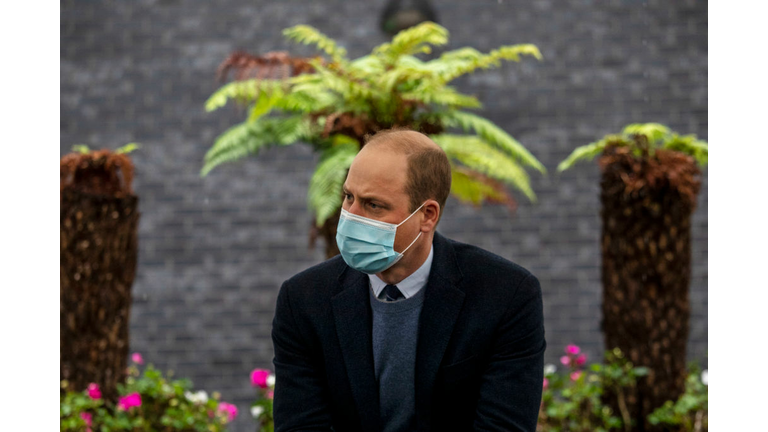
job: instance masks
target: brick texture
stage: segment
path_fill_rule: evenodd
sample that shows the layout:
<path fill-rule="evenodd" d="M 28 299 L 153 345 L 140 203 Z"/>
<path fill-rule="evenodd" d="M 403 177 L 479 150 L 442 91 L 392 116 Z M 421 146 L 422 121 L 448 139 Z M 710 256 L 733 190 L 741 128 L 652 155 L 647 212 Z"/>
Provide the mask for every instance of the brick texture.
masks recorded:
<path fill-rule="evenodd" d="M 309 24 L 332 36 L 356 58 L 387 39 L 376 27 L 385 1 L 333 0 L 321 2 L 241 0 L 198 2 L 189 0 L 97 1 L 61 0 L 61 155 L 78 143 L 113 149 L 135 140 L 144 146 L 132 156 L 136 165 L 135 189 L 140 198 L 139 258 L 131 326 L 131 349 L 158 367 L 192 379 L 198 389 L 218 390 L 241 409 L 234 431 L 254 430 L 247 408 L 254 394 L 247 375 L 255 367 L 271 367 L 272 349 L 270 331 L 276 296 L 282 280 L 323 259 L 321 247 L 308 248 L 309 214 L 305 191 L 317 158 L 306 145 L 267 150 L 256 157 L 217 168 L 205 178 L 198 176 L 203 156 L 217 135 L 244 117 L 232 106 L 207 115 L 202 104 L 217 87 L 213 77 L 217 66 L 231 51 L 241 48 L 256 53 L 282 49 L 303 55 L 313 52 L 282 40 L 281 29 L 297 24 Z M 592 359 L 598 359 L 604 347 L 600 330 L 599 171 L 595 163 L 585 163 L 558 175 L 555 166 L 574 149 L 633 122 L 657 121 L 707 140 L 707 2 L 698 1 L 508 1 L 432 1 L 441 22 L 451 33 L 450 49 L 470 45 L 484 52 L 504 44 L 533 43 L 543 52 L 543 62 L 529 59 L 455 81 L 460 90 L 477 95 L 485 105 L 482 113 L 522 142 L 550 170 L 548 177 L 532 174 L 537 203 L 521 200 L 514 216 L 502 207 L 469 208 L 450 198 L 440 229 L 444 235 L 480 246 L 523 265 L 539 277 L 543 290 L 548 344 L 547 362 L 556 363 L 566 343 L 579 343 Z M 707 363 L 707 171 L 693 222 L 693 274 L 690 293 L 692 307 L 689 358 Z"/>

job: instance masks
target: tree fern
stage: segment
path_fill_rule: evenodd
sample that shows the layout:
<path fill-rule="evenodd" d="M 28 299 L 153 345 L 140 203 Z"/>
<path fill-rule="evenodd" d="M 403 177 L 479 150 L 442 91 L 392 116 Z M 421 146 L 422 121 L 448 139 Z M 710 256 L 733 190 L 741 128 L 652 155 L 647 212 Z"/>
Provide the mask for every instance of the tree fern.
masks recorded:
<path fill-rule="evenodd" d="M 705 141 L 697 140 L 695 135 L 680 136 L 670 130 L 667 126 L 657 123 L 646 123 L 644 124 L 631 124 L 624 127 L 622 134 L 616 134 L 608 135 L 596 142 L 576 148 L 569 156 L 558 165 L 558 171 L 561 172 L 571 167 L 577 162 L 589 160 L 602 153 L 608 145 L 632 147 L 634 154 L 639 156 L 644 152 L 639 148 L 637 142 L 632 135 L 645 135 L 648 145 L 648 152 L 652 155 L 654 150 L 660 148 L 677 151 L 690 155 L 702 166 L 706 166 L 708 161 L 708 145 Z"/>
<path fill-rule="evenodd" d="M 471 170 L 453 167 L 452 172 L 451 192 L 455 197 L 461 201 L 470 203 L 477 206 L 487 200 L 498 202 L 506 202 L 510 199 L 504 192 L 478 179 Z"/>
<path fill-rule="evenodd" d="M 600 140 L 578 148 L 573 151 L 569 157 L 558 165 L 557 170 L 561 172 L 569 168 L 579 161 L 591 160 L 598 155 L 602 153 L 609 142 L 613 143 L 616 145 L 626 145 L 626 140 L 620 135 L 610 135 Z"/>
<path fill-rule="evenodd" d="M 448 43 L 448 30 L 434 23 L 424 23 L 398 33 L 390 42 L 374 48 L 370 54 L 353 60 L 347 58 L 345 49 L 316 29 L 302 25 L 288 28 L 282 33 L 292 41 L 316 47 L 330 59 L 291 58 L 283 53 L 268 53 L 260 57 L 238 52 L 223 63 L 220 71 L 235 71 L 235 76 L 245 78 L 226 84 L 212 94 L 205 105 L 207 111 L 213 111 L 233 101 L 247 106 L 248 115 L 244 122 L 225 131 L 206 154 L 201 175 L 206 175 L 216 166 L 258 153 L 263 148 L 274 145 L 288 145 L 301 140 L 322 154 L 310 183 L 309 204 L 320 226 L 340 205 L 340 185 L 364 135 L 394 126 L 403 126 L 425 130 L 443 147 L 455 165 L 453 192 L 462 201 L 478 204 L 482 202 L 511 202 L 511 198 L 499 182 L 518 189 L 531 199 L 535 199 L 524 166 L 546 173 L 542 164 L 515 139 L 488 120 L 460 110 L 481 107 L 480 100 L 447 85 L 450 81 L 464 74 L 499 66 L 504 61 L 519 61 L 526 56 L 542 59 L 538 49 L 532 45 L 510 45 L 484 53 L 472 48 L 462 48 L 446 52 L 436 59 L 426 61 L 418 56 Z M 254 75 L 272 77 L 280 68 L 280 62 L 301 72 L 297 75 L 281 79 L 244 79 Z M 447 128 L 458 128 L 475 135 L 441 134 Z"/>
<path fill-rule="evenodd" d="M 475 132 L 488 143 L 493 145 L 511 156 L 524 165 L 529 166 L 543 173 L 547 173 L 545 167 L 526 149 L 516 140 L 500 128 L 490 121 L 486 119 L 468 112 L 452 111 L 444 116 L 447 125 L 460 127 L 467 132 L 471 131 Z"/>
<path fill-rule="evenodd" d="M 337 46 L 336 42 L 309 25 L 298 25 L 284 30 L 283 35 L 289 39 L 307 45 L 314 45 L 321 50 L 332 57 L 335 62 L 346 62 L 346 49 Z"/>
<path fill-rule="evenodd" d="M 268 91 L 268 88 L 283 85 L 279 82 L 262 79 L 263 80 L 250 79 L 242 81 L 235 81 L 227 84 L 218 90 L 206 101 L 205 106 L 206 111 L 210 112 L 224 106 L 230 100 L 234 100 L 244 102 L 250 102 L 255 100 L 261 91 Z"/>
<path fill-rule="evenodd" d="M 680 136 L 674 133 L 671 138 L 663 143 L 663 147 L 670 150 L 679 151 L 693 156 L 701 166 L 706 166 L 708 163 L 708 146 L 707 142 L 696 139 L 695 135 Z"/>
<path fill-rule="evenodd" d="M 308 193 L 309 206 L 315 210 L 317 225 L 321 225 L 338 210 L 342 203 L 342 185 L 346 178 L 347 172 L 354 158 L 360 149 L 357 141 L 343 135 L 334 135 L 333 140 L 333 145 L 323 152 L 320 160 L 310 181 Z"/>
<path fill-rule="evenodd" d="M 386 64 L 393 64 L 399 56 L 421 53 L 429 54 L 431 51 L 430 45 L 439 46 L 447 44 L 448 40 L 448 31 L 444 28 L 432 22 L 426 22 L 421 24 L 399 32 L 393 39 L 391 43 L 385 43 L 381 45 L 374 50 L 374 55 L 380 56 Z"/>
<path fill-rule="evenodd" d="M 622 132 L 625 135 L 637 134 L 646 136 L 650 144 L 655 145 L 657 142 L 662 140 L 670 135 L 670 130 L 667 126 L 657 123 L 646 123 L 644 124 L 632 124 L 625 126 Z"/>
<path fill-rule="evenodd" d="M 232 127 L 218 138 L 211 149 L 206 153 L 201 175 L 205 176 L 215 167 L 224 163 L 240 159 L 250 154 L 256 154 L 263 148 L 273 145 L 289 145 L 295 143 L 303 137 L 310 135 L 310 126 L 307 119 L 302 116 L 296 116 L 285 118 L 271 118 L 256 122 L 246 122 Z"/>
<path fill-rule="evenodd" d="M 463 135 L 440 134 L 430 136 L 446 153 L 448 157 L 475 171 L 485 174 L 495 179 L 500 180 L 520 190 L 532 201 L 536 200 L 535 194 L 530 187 L 528 175 L 515 161 L 488 144 L 479 137 Z"/>

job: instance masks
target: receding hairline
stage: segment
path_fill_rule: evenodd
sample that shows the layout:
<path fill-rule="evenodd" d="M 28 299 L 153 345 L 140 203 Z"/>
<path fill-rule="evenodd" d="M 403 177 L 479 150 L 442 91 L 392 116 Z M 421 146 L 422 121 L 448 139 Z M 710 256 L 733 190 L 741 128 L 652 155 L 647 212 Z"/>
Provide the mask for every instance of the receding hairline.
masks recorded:
<path fill-rule="evenodd" d="M 370 137 L 363 148 L 380 149 L 394 149 L 405 155 L 409 155 L 421 151 L 429 149 L 443 151 L 438 145 L 428 137 L 422 133 L 410 130 L 390 130 L 388 131 L 380 132 Z"/>

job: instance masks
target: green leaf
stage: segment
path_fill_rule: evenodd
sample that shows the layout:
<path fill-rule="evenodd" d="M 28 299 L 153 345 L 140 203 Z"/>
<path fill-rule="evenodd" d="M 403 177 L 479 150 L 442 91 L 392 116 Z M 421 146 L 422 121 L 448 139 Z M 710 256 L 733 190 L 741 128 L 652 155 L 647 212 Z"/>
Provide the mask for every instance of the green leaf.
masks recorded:
<path fill-rule="evenodd" d="M 707 142 L 696 139 L 695 135 L 680 136 L 674 133 L 671 138 L 664 142 L 663 147 L 667 149 L 681 152 L 689 155 L 695 158 L 698 164 L 702 167 L 708 165 L 708 144 Z"/>
<path fill-rule="evenodd" d="M 486 143 L 483 139 L 475 136 L 443 134 L 430 136 L 444 151 L 447 155 L 467 167 L 513 186 L 525 194 L 531 201 L 535 202 L 536 198 L 530 186 L 527 173 L 519 166 L 515 160 Z"/>
<path fill-rule="evenodd" d="M 345 60 L 346 54 L 346 50 L 338 46 L 334 40 L 323 34 L 313 27 L 306 25 L 298 25 L 284 30 L 283 35 L 289 39 L 307 45 L 314 45 L 321 50 L 332 57 L 337 62 L 341 62 Z"/>
<path fill-rule="evenodd" d="M 629 124 L 623 129 L 622 133 L 627 135 L 636 134 L 645 135 L 652 146 L 657 142 L 661 140 L 665 137 L 670 134 L 670 129 L 665 125 L 657 123 L 647 123 L 643 124 Z"/>
<path fill-rule="evenodd" d="M 342 203 L 342 185 L 346 178 L 347 171 L 359 150 L 359 143 L 355 140 L 344 135 L 334 135 L 332 139 L 333 143 L 328 149 L 323 152 L 320 160 L 310 181 L 308 193 L 309 206 L 314 210 L 316 217 L 316 225 L 320 226 L 339 209 Z"/>
<path fill-rule="evenodd" d="M 558 165 L 557 170 L 560 172 L 564 171 L 568 169 L 578 162 L 592 159 L 603 152 L 608 143 L 628 145 L 629 143 L 624 137 L 617 135 L 610 135 L 605 138 L 587 145 L 576 148 L 567 158 Z"/>
<path fill-rule="evenodd" d="M 518 161 L 524 165 L 532 167 L 542 173 L 546 173 L 545 167 L 523 146 L 516 140 L 492 122 L 482 117 L 470 113 L 459 111 L 453 111 L 445 116 L 446 122 L 446 126 L 458 126 L 467 131 L 474 131 L 484 140 L 514 157 Z"/>
<path fill-rule="evenodd" d="M 229 99 L 234 99 L 238 101 L 247 103 L 255 100 L 258 96 L 261 90 L 271 87 L 278 87 L 284 84 L 278 81 L 270 80 L 247 79 L 249 80 L 235 81 L 227 84 L 223 86 L 212 95 L 208 99 L 205 104 L 205 108 L 208 113 L 226 105 Z"/>
<path fill-rule="evenodd" d="M 72 145 L 72 151 L 77 152 L 82 154 L 86 154 L 90 152 L 90 150 L 88 146 L 83 144 Z"/>
<path fill-rule="evenodd" d="M 201 176 L 207 175 L 212 169 L 221 164 L 238 160 L 250 154 L 255 154 L 263 148 L 272 145 L 290 145 L 309 135 L 309 121 L 301 115 L 285 118 L 272 118 L 264 119 L 254 122 L 244 122 L 229 129 L 217 139 L 214 145 L 205 155 L 205 162 L 201 172 Z"/>
<path fill-rule="evenodd" d="M 400 56 L 421 53 L 431 53 L 430 45 L 437 46 L 441 46 L 447 44 L 448 40 L 448 31 L 443 27 L 433 22 L 424 22 L 417 25 L 401 31 L 394 36 L 391 43 L 386 43 L 381 45 L 374 50 L 374 54 L 379 56 L 383 59 L 385 63 L 394 64 Z"/>
<path fill-rule="evenodd" d="M 504 201 L 509 198 L 496 189 L 470 175 L 466 170 L 458 169 L 454 167 L 452 173 L 451 191 L 459 200 L 471 203 L 475 205 L 479 205 L 486 200 L 500 201 Z"/>
<path fill-rule="evenodd" d="M 123 146 L 115 150 L 115 153 L 120 154 L 126 154 L 131 152 L 139 148 L 140 146 L 139 144 L 134 142 L 135 143 L 130 143 Z"/>

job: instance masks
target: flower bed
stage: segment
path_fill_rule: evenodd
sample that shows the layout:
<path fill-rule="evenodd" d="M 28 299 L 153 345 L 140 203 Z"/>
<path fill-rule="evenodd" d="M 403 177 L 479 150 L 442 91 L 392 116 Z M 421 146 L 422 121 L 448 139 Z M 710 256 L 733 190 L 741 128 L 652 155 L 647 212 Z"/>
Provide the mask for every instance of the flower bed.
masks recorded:
<path fill-rule="evenodd" d="M 104 400 L 98 383 L 92 383 L 83 391 L 73 391 L 69 389 L 69 383 L 65 381 L 61 382 L 62 392 L 60 402 L 61 431 L 85 431 L 90 432 L 99 430 L 118 431 L 191 431 L 222 432 L 227 430 L 227 426 L 237 415 L 237 408 L 233 405 L 220 400 L 220 393 L 214 392 L 210 398 L 204 390 L 193 392 L 191 380 L 183 379 L 169 381 L 150 364 L 140 373 L 139 367 L 144 363 L 140 354 L 136 353 L 132 355 L 132 363 L 127 369 L 128 376 L 124 384 L 117 384 L 118 398 L 116 403 Z"/>

